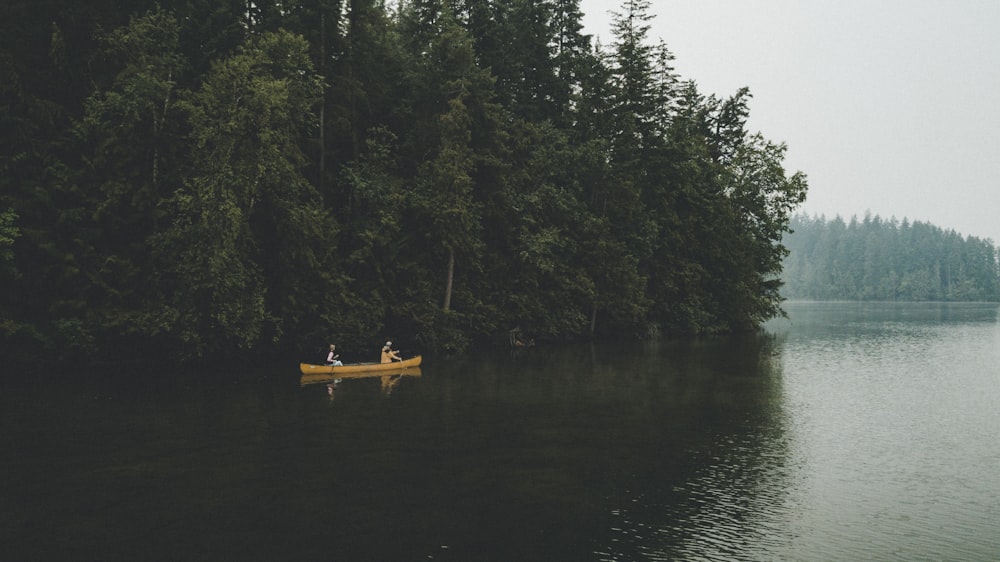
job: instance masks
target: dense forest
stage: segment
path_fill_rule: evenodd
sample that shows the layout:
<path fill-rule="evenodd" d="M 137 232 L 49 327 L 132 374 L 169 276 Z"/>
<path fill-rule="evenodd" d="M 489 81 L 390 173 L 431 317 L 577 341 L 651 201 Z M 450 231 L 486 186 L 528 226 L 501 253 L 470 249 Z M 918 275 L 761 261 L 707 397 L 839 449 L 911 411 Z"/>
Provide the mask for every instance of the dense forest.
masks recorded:
<path fill-rule="evenodd" d="M 928 223 L 890 220 L 867 214 L 861 221 L 854 216 L 848 224 L 839 216 L 832 219 L 795 214 L 789 223 L 793 232 L 785 235 L 784 242 L 789 251 L 784 266 L 782 295 L 790 299 L 824 300 L 935 301 L 1000 301 L 1000 264 L 997 250 L 992 241 L 969 236 L 964 238 L 954 230 L 946 230 Z"/>
<path fill-rule="evenodd" d="M 380 341 L 390 336 L 408 350 L 463 350 L 472 344 L 504 342 L 516 327 L 540 342 L 604 336 L 646 337 L 657 333 L 708 333 L 751 329 L 780 310 L 781 235 L 807 191 L 805 175 L 784 170 L 785 146 L 746 129 L 751 95 L 746 88 L 722 98 L 701 93 L 694 82 L 677 76 L 669 48 L 649 36 L 650 1 L 626 0 L 613 15 L 613 33 L 606 45 L 583 33 L 579 0 L 138 0 L 5 0 L 0 28 L 0 339 L 4 361 L 175 361 L 316 354 L 333 340 L 350 360 L 371 360 Z"/>

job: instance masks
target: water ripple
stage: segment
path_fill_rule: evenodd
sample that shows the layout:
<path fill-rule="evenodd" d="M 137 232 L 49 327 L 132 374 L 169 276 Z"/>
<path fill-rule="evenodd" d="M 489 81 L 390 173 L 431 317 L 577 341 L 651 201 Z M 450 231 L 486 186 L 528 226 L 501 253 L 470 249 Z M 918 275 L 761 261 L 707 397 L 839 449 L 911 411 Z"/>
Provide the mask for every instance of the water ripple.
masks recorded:
<path fill-rule="evenodd" d="M 664 494 L 641 494 L 624 498 L 613 512 L 616 547 L 601 548 L 597 554 L 601 560 L 628 560 L 633 552 L 648 560 L 991 560 L 1000 553 L 1000 444 L 1000 331 L 995 308 L 958 307 L 958 317 L 928 307 L 914 318 L 860 314 L 826 325 L 808 324 L 800 331 L 788 330 L 777 359 L 781 399 L 775 414 L 720 433 L 708 447 L 684 452 L 699 469 Z"/>

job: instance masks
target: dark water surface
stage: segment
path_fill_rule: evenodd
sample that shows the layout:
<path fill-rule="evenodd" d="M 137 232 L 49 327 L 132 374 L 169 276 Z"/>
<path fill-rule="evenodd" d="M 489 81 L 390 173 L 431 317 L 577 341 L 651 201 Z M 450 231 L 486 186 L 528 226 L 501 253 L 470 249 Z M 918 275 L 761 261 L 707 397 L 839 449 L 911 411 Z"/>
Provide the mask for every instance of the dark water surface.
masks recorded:
<path fill-rule="evenodd" d="M 418 376 L 343 380 L 330 396 L 326 384 L 301 385 L 297 366 L 155 377 L 141 372 L 109 374 L 100 380 L 58 377 L 5 386 L 0 397 L 0 470 L 5 478 L 0 498 L 0 560 L 994 560 L 1000 553 L 1000 330 L 996 305 L 793 303 L 786 306 L 792 319 L 770 322 L 762 335 L 530 350 L 521 356 L 478 354 L 472 359 L 426 358 Z"/>

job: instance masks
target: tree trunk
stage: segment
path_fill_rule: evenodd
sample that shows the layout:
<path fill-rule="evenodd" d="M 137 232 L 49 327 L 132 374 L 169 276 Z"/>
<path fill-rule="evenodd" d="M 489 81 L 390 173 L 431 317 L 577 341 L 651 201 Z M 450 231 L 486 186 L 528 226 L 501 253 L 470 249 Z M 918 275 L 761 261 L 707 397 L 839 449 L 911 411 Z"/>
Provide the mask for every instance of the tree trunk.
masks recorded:
<path fill-rule="evenodd" d="M 160 158 L 159 151 L 161 132 L 164 126 L 169 108 L 170 96 L 172 88 L 168 87 L 164 100 L 162 112 L 159 117 L 153 111 L 153 151 L 152 174 L 151 182 L 152 186 L 153 196 L 152 200 L 155 202 L 159 200 L 159 162 Z M 153 229 L 157 231 L 157 214 L 153 213 Z M 168 83 L 172 78 L 172 72 L 168 72 Z"/>
<path fill-rule="evenodd" d="M 449 311 L 453 284 L 454 266 L 454 250 L 449 247 L 446 286 L 443 307 L 443 311 Z"/>
<path fill-rule="evenodd" d="M 321 10 L 320 17 L 321 36 L 320 55 L 319 62 L 320 60 L 321 88 L 321 96 L 319 116 L 319 164 L 318 162 L 319 171 L 317 181 L 317 187 L 322 199 L 324 208 L 326 199 L 324 182 L 325 176 L 325 128 L 326 82 L 327 78 L 325 72 L 326 46 L 325 21 L 325 10 Z"/>

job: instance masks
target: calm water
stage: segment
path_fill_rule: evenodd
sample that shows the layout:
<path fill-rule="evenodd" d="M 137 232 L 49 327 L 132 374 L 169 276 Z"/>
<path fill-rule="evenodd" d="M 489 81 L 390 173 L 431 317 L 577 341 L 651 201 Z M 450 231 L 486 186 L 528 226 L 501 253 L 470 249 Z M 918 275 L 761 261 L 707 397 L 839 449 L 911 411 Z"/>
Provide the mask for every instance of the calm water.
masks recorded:
<path fill-rule="evenodd" d="M 142 372 L 111 374 L 98 381 L 57 377 L 4 387 L 0 396 L 0 474 L 0 559 L 5 560 L 691 560 L 996 560 L 1000 554 L 1000 329 L 996 305 L 792 303 L 786 306 L 791 320 L 772 321 L 759 336 L 531 350 L 522 356 L 480 354 L 464 361 L 427 358 L 418 376 L 343 380 L 330 395 L 326 384 L 300 385 L 297 366 L 156 377 Z"/>

